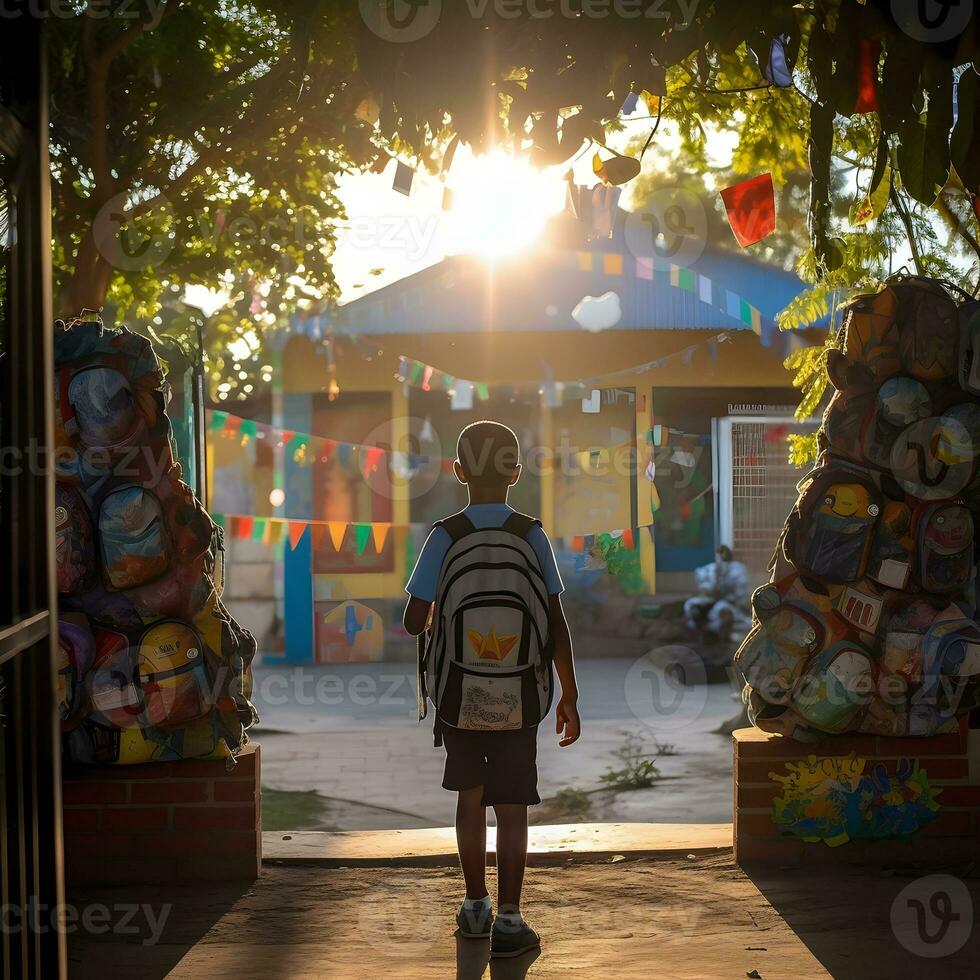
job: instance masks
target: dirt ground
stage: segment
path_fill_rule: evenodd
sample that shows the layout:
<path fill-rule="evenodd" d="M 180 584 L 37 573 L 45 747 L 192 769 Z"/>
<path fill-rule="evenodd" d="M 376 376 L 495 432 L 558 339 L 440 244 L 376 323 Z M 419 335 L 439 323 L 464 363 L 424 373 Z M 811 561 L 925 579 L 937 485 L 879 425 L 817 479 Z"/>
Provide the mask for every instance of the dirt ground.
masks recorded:
<path fill-rule="evenodd" d="M 690 858 L 625 860 L 613 863 L 574 859 L 563 865 L 528 869 L 525 914 L 542 935 L 542 951 L 516 960 L 487 962 L 488 942 L 454 938 L 453 914 L 460 896 L 459 872 L 446 868 L 363 868 L 271 867 L 249 888 L 90 889 L 70 896 L 75 905 L 146 903 L 159 914 L 170 906 L 159 943 L 144 946 L 139 936 L 76 934 L 70 940 L 72 978 L 119 976 L 189 980 L 228 976 L 248 978 L 424 978 L 557 980 L 561 978 L 702 980 L 754 977 L 777 980 L 829 977 L 860 980 L 974 976 L 980 951 L 980 932 L 974 928 L 964 947 L 940 960 L 911 955 L 890 926 L 891 907 L 911 876 L 856 868 L 805 874 L 776 869 L 745 874 L 727 854 Z M 959 869 L 976 905 L 980 900 L 980 880 Z"/>

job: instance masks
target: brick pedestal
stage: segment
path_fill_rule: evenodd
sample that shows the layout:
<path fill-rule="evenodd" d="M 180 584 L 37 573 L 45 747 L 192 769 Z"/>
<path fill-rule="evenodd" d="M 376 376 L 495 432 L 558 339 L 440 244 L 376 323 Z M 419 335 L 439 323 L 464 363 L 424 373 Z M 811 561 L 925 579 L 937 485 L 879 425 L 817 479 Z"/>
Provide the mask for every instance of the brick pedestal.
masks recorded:
<path fill-rule="evenodd" d="M 833 861 L 878 863 L 954 861 L 980 858 L 980 732 L 969 732 L 964 718 L 958 733 L 922 738 L 891 738 L 872 736 L 839 736 L 808 744 L 750 728 L 734 731 L 734 844 L 737 862 L 818 863 Z"/>
<path fill-rule="evenodd" d="M 255 880 L 261 865 L 260 746 L 253 744 L 244 749 L 231 771 L 219 760 L 89 768 L 64 780 L 64 829 L 66 876 L 69 885 L 147 883 L 186 881 Z"/>

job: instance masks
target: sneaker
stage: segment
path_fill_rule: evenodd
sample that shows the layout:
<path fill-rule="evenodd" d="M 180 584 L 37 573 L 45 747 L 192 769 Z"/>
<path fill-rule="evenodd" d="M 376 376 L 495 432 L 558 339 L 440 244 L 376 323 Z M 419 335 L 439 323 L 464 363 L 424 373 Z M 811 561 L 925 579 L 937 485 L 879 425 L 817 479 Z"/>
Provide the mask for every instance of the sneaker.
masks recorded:
<path fill-rule="evenodd" d="M 516 926 L 498 919 L 493 922 L 491 941 L 491 958 L 506 958 L 519 956 L 529 951 L 540 947 L 540 937 L 523 919 L 520 924 Z"/>
<path fill-rule="evenodd" d="M 463 938 L 486 938 L 491 936 L 491 925 L 494 919 L 492 902 L 478 904 L 469 910 L 462 905 L 456 916 L 459 933 Z"/>

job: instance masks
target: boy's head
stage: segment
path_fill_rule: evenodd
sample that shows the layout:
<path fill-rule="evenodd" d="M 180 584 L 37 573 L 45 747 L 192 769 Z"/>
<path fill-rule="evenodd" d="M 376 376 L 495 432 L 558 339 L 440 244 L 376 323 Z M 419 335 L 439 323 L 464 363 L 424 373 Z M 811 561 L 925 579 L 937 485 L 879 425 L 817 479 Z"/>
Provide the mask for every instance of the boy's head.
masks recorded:
<path fill-rule="evenodd" d="M 517 482 L 521 471 L 519 445 L 515 433 L 507 426 L 491 420 L 483 420 L 468 425 L 460 433 L 457 445 L 457 458 L 453 466 L 457 478 L 472 489 L 487 491 L 498 490 L 505 493 L 508 487 Z"/>

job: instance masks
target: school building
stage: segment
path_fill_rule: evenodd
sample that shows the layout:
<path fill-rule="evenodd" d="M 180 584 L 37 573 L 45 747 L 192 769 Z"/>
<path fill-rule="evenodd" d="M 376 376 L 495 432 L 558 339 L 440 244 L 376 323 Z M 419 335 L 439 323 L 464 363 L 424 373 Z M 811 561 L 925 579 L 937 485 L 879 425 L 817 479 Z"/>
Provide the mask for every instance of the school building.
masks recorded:
<path fill-rule="evenodd" d="M 386 639 L 397 634 L 404 583 L 431 523 L 465 505 L 466 496 L 450 471 L 457 432 L 468 422 L 491 416 L 515 428 L 524 450 L 525 471 L 510 500 L 516 508 L 541 516 L 566 576 L 595 572 L 595 542 L 604 535 L 628 548 L 647 594 L 687 590 L 695 567 L 710 560 L 717 543 L 726 542 L 753 568 L 764 569 L 801 474 L 787 463 L 786 433 L 806 430 L 791 417 L 799 397 L 782 362 L 799 336 L 779 332 L 774 318 L 804 286 L 796 276 L 734 251 L 708 249 L 686 268 L 632 257 L 619 220 L 611 238 L 586 243 L 572 222 L 557 218 L 544 242 L 531 252 L 504 261 L 457 255 L 345 305 L 333 316 L 297 316 L 277 348 L 272 400 L 252 420 L 218 414 L 209 444 L 211 510 L 226 516 L 230 607 L 257 634 L 262 652 L 291 661 L 382 658 Z"/>

